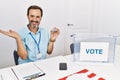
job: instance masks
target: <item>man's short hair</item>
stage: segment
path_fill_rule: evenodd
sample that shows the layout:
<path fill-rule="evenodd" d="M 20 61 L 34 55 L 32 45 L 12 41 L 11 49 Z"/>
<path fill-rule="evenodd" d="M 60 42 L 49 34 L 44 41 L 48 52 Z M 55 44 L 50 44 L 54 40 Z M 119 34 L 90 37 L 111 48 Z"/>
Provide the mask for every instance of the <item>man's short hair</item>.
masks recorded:
<path fill-rule="evenodd" d="M 41 18 L 43 16 L 43 12 L 42 8 L 36 5 L 33 5 L 29 7 L 27 11 L 27 15 L 29 15 L 30 8 L 31 9 L 39 9 L 41 12 Z"/>

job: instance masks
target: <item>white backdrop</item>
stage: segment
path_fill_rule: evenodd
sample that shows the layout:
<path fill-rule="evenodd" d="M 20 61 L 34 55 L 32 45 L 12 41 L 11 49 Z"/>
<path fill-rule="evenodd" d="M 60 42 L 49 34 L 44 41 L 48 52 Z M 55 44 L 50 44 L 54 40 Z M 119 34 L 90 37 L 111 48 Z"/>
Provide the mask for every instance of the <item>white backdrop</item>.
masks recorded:
<path fill-rule="evenodd" d="M 30 0 L 0 0 L 0 29 L 7 30 L 12 29 L 17 31 L 21 28 L 26 26 L 27 22 L 28 23 L 26 14 L 27 12 L 27 8 L 31 5 L 38 5 L 42 7 L 44 12 L 43 18 L 42 19 L 41 26 L 51 30 L 52 26 L 56 26 L 60 29 L 61 33 L 57 40 L 55 44 L 55 47 L 52 55 L 51 55 L 47 57 L 51 57 L 61 55 L 65 55 L 70 53 L 69 42 L 70 40 L 69 35 L 74 32 L 80 32 L 84 33 L 89 32 L 103 33 L 118 34 L 119 36 L 120 32 L 120 9 L 120 0 Z M 14 49 L 16 49 L 16 44 L 15 40 L 7 36 L 0 34 L 0 68 L 6 67 L 14 65 L 13 54 Z M 73 24 L 73 26 L 67 26 L 67 24 Z"/>

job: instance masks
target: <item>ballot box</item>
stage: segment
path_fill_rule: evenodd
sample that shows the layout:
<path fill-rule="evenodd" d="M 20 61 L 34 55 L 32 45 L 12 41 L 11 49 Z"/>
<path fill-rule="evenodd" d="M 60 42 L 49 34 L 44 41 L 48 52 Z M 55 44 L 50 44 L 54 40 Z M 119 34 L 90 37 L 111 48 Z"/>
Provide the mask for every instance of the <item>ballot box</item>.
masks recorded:
<path fill-rule="evenodd" d="M 76 33 L 71 35 L 73 43 L 73 61 L 82 62 L 97 62 L 108 63 L 112 63 L 114 62 L 115 54 L 115 49 L 117 38 L 118 36 L 108 34 L 96 33 Z"/>

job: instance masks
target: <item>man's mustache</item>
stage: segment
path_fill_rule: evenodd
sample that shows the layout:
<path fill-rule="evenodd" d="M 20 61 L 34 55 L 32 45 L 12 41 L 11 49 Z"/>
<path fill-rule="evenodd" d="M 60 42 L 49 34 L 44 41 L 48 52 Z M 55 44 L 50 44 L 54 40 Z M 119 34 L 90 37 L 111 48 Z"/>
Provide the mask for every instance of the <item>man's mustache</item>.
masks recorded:
<path fill-rule="evenodd" d="M 31 21 L 31 24 L 33 22 L 38 23 L 38 21 Z"/>

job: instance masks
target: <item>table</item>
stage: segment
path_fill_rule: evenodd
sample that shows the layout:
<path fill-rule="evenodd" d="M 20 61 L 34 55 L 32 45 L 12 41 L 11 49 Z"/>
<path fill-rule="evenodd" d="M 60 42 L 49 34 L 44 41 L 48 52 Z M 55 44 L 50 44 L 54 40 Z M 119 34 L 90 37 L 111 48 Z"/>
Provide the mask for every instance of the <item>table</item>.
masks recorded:
<path fill-rule="evenodd" d="M 114 63 L 95 63 L 79 62 L 73 62 L 73 55 L 62 56 L 58 56 L 50 58 L 47 59 L 34 62 L 32 62 L 36 65 L 47 74 L 43 76 L 35 79 L 36 80 L 57 80 L 68 75 L 72 74 L 85 69 L 90 70 L 88 71 L 90 72 L 85 74 L 87 75 L 91 73 L 95 73 L 96 75 L 96 79 L 95 77 L 91 80 L 97 80 L 97 78 L 102 77 L 106 79 L 107 80 L 119 80 L 120 78 L 119 76 L 120 72 L 120 46 L 117 46 L 116 50 L 115 61 Z M 16 67 L 17 66 L 12 66 L 7 68 L 1 69 L 0 68 L 0 73 L 3 77 L 3 80 L 18 80 L 15 76 L 11 69 L 12 68 Z M 60 63 L 63 62 L 67 63 L 67 68 L 68 66 L 67 70 L 59 70 L 59 63 Z M 16 65 L 19 66 L 23 66 L 21 65 Z M 25 63 L 24 65 L 26 65 Z"/>

